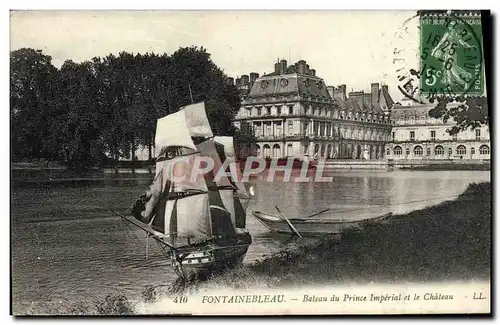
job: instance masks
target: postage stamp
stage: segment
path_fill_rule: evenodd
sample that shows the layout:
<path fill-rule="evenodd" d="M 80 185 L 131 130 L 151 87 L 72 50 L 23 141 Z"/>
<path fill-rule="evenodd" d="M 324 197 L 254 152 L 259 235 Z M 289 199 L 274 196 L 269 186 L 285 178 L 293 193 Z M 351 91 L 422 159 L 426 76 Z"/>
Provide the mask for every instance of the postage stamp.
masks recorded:
<path fill-rule="evenodd" d="M 11 11 L 10 60 L 10 182 L 10 218 L 4 228 L 10 229 L 11 315 L 65 315 L 245 315 L 491 314 L 492 228 L 490 123 L 487 104 L 483 37 L 489 12 L 449 11 L 40 11 Z M 441 96 L 463 99 L 463 103 L 431 102 Z"/>
<path fill-rule="evenodd" d="M 484 81 L 483 66 L 481 16 L 477 14 L 463 15 L 451 13 L 447 14 L 429 14 L 423 13 L 420 17 L 420 29 L 421 37 L 420 41 L 421 69 L 423 76 L 420 80 L 420 87 L 423 93 L 431 97 L 440 94 L 447 94 L 453 96 L 465 94 L 474 95 L 482 95 L 484 90 Z"/>
<path fill-rule="evenodd" d="M 398 88 L 405 98 L 421 103 L 441 97 L 455 98 L 461 96 L 482 96 L 485 92 L 485 79 L 483 59 L 482 25 L 480 12 L 474 11 L 430 10 L 432 11 L 420 11 L 414 16 L 406 20 L 394 37 L 394 62 L 398 76 Z M 416 30 L 417 27 L 419 32 L 418 38 L 419 42 L 411 45 L 411 41 L 403 41 L 414 39 L 417 35 L 408 33 L 409 30 Z M 419 53 L 417 61 L 413 60 L 410 65 L 407 52 Z"/>

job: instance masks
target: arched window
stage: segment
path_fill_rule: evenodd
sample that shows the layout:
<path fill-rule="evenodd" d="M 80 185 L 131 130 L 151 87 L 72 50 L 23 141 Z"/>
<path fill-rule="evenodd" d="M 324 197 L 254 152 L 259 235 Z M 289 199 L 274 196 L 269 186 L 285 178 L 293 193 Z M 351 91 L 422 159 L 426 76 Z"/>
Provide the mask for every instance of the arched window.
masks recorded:
<path fill-rule="evenodd" d="M 417 156 L 422 156 L 423 154 L 423 150 L 421 146 L 415 146 L 413 150 L 414 155 Z"/>
<path fill-rule="evenodd" d="M 390 155 L 390 148 L 387 148 L 386 154 L 389 155 Z"/>
<path fill-rule="evenodd" d="M 394 146 L 394 155 L 397 156 L 401 156 L 402 154 L 402 148 L 400 146 L 396 146 L 395 148 Z"/>
<path fill-rule="evenodd" d="M 274 144 L 273 147 L 273 157 L 276 158 L 281 158 L 281 150 L 280 145 L 276 144 Z"/>
<path fill-rule="evenodd" d="M 473 146 L 471 149 L 471 154 L 475 154 L 475 149 Z"/>
<path fill-rule="evenodd" d="M 465 146 L 463 145 L 459 145 L 456 149 L 457 156 L 458 155 L 465 155 L 467 151 Z"/>
<path fill-rule="evenodd" d="M 267 144 L 266 143 L 263 147 L 263 150 L 264 158 L 271 158 L 271 147 Z"/>
<path fill-rule="evenodd" d="M 481 147 L 480 145 L 479 151 L 481 155 L 489 155 L 490 153 L 490 148 L 486 145 L 482 145 Z"/>
<path fill-rule="evenodd" d="M 434 154 L 437 156 L 443 156 L 444 154 L 444 149 L 441 145 L 437 145 L 439 146 L 436 146 L 434 150 Z"/>

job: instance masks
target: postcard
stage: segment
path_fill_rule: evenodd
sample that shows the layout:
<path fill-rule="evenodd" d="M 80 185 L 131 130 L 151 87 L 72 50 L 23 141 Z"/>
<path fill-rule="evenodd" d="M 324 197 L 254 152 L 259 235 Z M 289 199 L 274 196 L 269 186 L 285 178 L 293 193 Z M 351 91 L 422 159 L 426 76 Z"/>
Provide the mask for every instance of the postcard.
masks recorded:
<path fill-rule="evenodd" d="M 491 314 L 491 150 L 488 89 L 491 73 L 490 11 L 461 10 L 379 11 L 57 11 L 15 10 L 10 13 L 11 314 L 17 316 L 44 315 L 300 315 Z"/>

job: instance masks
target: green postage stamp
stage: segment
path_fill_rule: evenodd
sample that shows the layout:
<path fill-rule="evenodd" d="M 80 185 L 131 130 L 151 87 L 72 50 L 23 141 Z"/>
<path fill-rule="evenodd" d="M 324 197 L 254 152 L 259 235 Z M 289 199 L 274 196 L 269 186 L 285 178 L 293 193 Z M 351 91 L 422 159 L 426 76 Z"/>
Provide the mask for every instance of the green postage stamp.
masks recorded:
<path fill-rule="evenodd" d="M 451 96 L 464 95 L 482 95 L 484 91 L 484 82 L 481 20 L 481 16 L 473 12 L 467 12 L 432 13 L 425 13 L 420 16 L 420 58 L 422 77 L 420 81 L 420 90 L 430 98 L 441 95 Z"/>

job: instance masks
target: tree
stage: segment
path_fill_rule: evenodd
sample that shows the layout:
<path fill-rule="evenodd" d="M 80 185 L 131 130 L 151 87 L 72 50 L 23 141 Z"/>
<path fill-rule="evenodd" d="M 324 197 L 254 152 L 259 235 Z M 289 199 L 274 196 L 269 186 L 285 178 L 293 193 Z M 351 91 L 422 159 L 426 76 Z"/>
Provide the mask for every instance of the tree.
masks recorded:
<path fill-rule="evenodd" d="M 43 54 L 41 50 L 23 49 L 11 52 L 11 94 L 10 98 L 12 127 L 11 140 L 14 156 L 19 159 L 42 158 L 64 162 L 75 168 L 85 168 L 98 165 L 108 156 L 117 160 L 121 157 L 129 157 L 138 145 L 150 146 L 150 155 L 157 119 L 169 114 L 190 103 L 204 101 L 207 109 L 207 114 L 216 135 L 233 135 L 235 131 L 232 121 L 240 104 L 238 89 L 226 82 L 227 78 L 221 69 L 216 66 L 204 48 L 190 47 L 180 49 L 171 55 L 121 53 L 78 63 L 67 60 L 58 71 L 51 63 L 51 57 Z"/>
<path fill-rule="evenodd" d="M 50 56 L 43 54 L 41 50 L 37 50 L 26 48 L 22 48 L 11 52 L 10 61 L 10 95 L 11 137 L 11 146 L 14 159 L 33 158 L 51 158 L 47 147 L 43 143 L 50 130 L 46 127 L 50 118 L 57 114 L 53 110 L 53 96 L 56 91 L 54 82 L 57 77 L 57 69 L 52 65 Z"/>
<path fill-rule="evenodd" d="M 446 131 L 451 135 L 453 135 L 465 130 L 469 129 L 473 130 L 483 125 L 489 125 L 489 117 L 487 99 L 485 96 L 477 97 L 468 97 L 460 96 L 455 99 L 448 97 L 437 97 L 437 106 L 429 111 L 429 116 L 440 119 L 445 123 L 451 118 L 453 118 L 456 124 L 451 128 Z"/>
<path fill-rule="evenodd" d="M 168 68 L 167 83 L 171 91 L 171 106 L 176 109 L 191 103 L 191 94 L 194 102 L 204 101 L 205 103 L 208 118 L 215 134 L 220 135 L 233 135 L 235 131 L 232 122 L 240 105 L 240 99 L 238 91 L 235 86 L 227 83 L 227 77 L 220 68 L 219 69 L 210 58 L 210 54 L 202 47 L 190 47 L 179 49 L 171 55 L 171 63 Z"/>
<path fill-rule="evenodd" d="M 51 138 L 45 140 L 58 150 L 54 151 L 52 157 L 66 162 L 71 166 L 81 170 L 95 165 L 99 165 L 103 158 L 104 145 L 101 133 L 105 124 L 99 93 L 101 84 L 96 77 L 93 62 L 87 61 L 78 64 L 68 59 L 62 66 L 59 74 L 58 83 L 59 92 L 57 99 L 58 114 L 55 119 L 50 121 L 48 126 L 53 130 Z"/>

